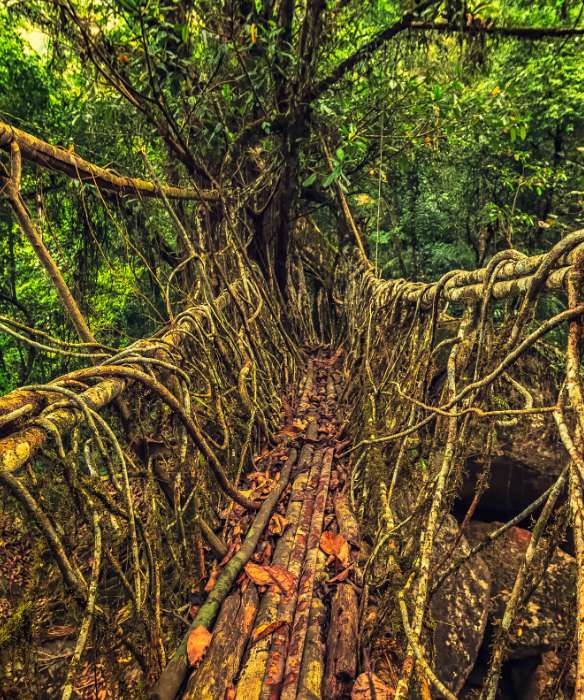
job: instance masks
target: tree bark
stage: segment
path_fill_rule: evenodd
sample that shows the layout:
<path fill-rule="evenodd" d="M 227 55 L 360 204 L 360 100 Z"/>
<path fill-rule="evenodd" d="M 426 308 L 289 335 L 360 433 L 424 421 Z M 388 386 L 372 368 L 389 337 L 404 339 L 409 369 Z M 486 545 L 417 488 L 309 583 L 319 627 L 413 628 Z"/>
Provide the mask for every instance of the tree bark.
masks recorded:
<path fill-rule="evenodd" d="M 251 583 L 243 594 L 238 591 L 230 595 L 223 605 L 213 633 L 212 641 L 204 658 L 190 678 L 183 696 L 183 700 L 224 700 L 226 693 L 233 685 L 247 641 L 251 633 L 258 608 L 258 593 L 255 585 Z"/>
<path fill-rule="evenodd" d="M 346 583 L 341 583 L 337 587 L 332 599 L 329 631 L 327 641 L 327 659 L 324 684 L 324 696 L 329 700 L 338 700 L 350 696 L 351 689 L 357 674 L 358 617 L 359 619 L 357 595 L 353 585 Z"/>
<path fill-rule="evenodd" d="M 0 121 L 0 147 L 9 150 L 13 143 L 18 145 L 24 158 L 45 167 L 65 174 L 72 178 L 94 185 L 98 188 L 123 194 L 129 194 L 145 197 L 160 197 L 161 190 L 169 199 L 178 199 L 202 201 L 219 201 L 219 194 L 213 190 L 198 190 L 174 186 L 161 185 L 138 178 L 119 176 L 111 171 L 96 165 L 63 148 L 50 144 L 7 123 Z"/>

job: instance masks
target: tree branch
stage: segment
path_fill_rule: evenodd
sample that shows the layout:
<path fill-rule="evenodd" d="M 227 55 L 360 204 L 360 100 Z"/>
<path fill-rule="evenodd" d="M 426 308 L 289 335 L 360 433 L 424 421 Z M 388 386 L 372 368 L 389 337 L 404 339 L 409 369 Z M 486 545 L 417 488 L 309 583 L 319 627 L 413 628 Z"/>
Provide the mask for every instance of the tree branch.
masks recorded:
<path fill-rule="evenodd" d="M 584 27 L 506 27 L 486 24 L 481 20 L 475 18 L 461 26 L 445 22 L 425 22 L 417 21 L 411 22 L 409 28 L 413 31 L 438 31 L 450 33 L 461 32 L 467 33 L 472 35 L 483 34 L 512 37 L 530 40 L 537 40 L 549 38 L 563 38 L 584 35 Z"/>
<path fill-rule="evenodd" d="M 158 184 L 138 178 L 120 176 L 109 170 L 96 165 L 60 147 L 50 144 L 7 123 L 0 121 L 0 148 L 10 150 L 11 144 L 18 144 L 22 157 L 44 167 L 61 172 L 71 177 L 96 186 L 102 189 L 125 194 L 131 194 L 147 197 L 160 197 L 162 192 L 167 198 L 174 199 L 209 201 L 217 201 L 220 195 L 214 190 L 199 190 Z"/>
<path fill-rule="evenodd" d="M 409 28 L 413 23 L 416 16 L 436 3 L 436 0 L 425 0 L 418 5 L 413 12 L 408 12 L 392 25 L 383 30 L 377 34 L 368 42 L 354 52 L 351 56 L 340 62 L 330 75 L 319 81 L 307 95 L 307 101 L 310 102 L 318 98 L 331 87 L 341 79 L 345 74 L 362 61 L 368 58 L 386 42 L 397 34 Z"/>

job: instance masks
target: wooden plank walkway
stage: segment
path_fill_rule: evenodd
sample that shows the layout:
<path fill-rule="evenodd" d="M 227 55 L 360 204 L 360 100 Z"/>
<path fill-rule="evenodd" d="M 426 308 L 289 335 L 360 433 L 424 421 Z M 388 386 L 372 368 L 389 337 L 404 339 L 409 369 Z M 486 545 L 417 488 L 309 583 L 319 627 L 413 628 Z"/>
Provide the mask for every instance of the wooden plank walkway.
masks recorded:
<path fill-rule="evenodd" d="M 338 457 L 343 447 L 341 417 L 337 402 L 340 382 L 339 355 L 322 352 L 310 357 L 305 377 L 286 424 L 275 438 L 276 445 L 285 445 L 279 458 L 282 465 L 293 459 L 290 483 L 284 491 L 249 563 L 222 605 L 204 656 L 191 670 L 181 696 L 189 700 L 282 700 L 347 697 L 357 672 L 358 566 L 358 528 L 350 508 L 344 459 Z M 238 528 L 237 511 L 228 519 L 227 541 L 234 540 Z"/>

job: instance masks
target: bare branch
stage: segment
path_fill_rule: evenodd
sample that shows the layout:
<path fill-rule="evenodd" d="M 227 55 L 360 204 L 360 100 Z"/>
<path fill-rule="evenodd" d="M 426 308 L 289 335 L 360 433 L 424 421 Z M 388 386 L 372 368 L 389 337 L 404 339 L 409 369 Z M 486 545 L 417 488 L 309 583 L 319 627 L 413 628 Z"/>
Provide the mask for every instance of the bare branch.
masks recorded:
<path fill-rule="evenodd" d="M 123 194 L 132 194 L 144 197 L 159 197 L 163 194 L 170 199 L 206 201 L 217 201 L 220 195 L 214 190 L 199 190 L 158 184 L 138 178 L 120 176 L 109 170 L 94 164 L 61 147 L 52 145 L 5 122 L 0 122 L 0 148 L 9 150 L 12 143 L 19 146 L 22 157 L 49 169 L 58 171 L 102 189 Z"/>

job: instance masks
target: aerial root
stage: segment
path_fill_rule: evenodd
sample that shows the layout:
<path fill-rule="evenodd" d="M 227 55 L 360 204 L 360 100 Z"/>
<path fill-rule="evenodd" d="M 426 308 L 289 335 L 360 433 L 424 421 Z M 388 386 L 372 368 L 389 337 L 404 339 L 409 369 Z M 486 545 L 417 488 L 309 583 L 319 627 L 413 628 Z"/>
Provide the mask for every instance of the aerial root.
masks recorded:
<path fill-rule="evenodd" d="M 584 308 L 576 293 L 580 286 L 584 232 L 579 231 L 565 238 L 545 255 L 530 259 L 516 251 L 501 251 L 482 271 L 450 273 L 434 285 L 377 279 L 372 270 L 362 266 L 345 280 L 340 277 L 336 297 L 342 297 L 346 321 L 345 373 L 354 378 L 345 390 L 357 428 L 354 443 L 344 454 L 353 459 L 350 498 L 361 514 L 373 510 L 379 517 L 371 532 L 374 544 L 364 570 L 362 605 L 366 606 L 372 581 L 388 615 L 396 608 L 402 625 L 391 630 L 404 645 L 399 656 L 403 668 L 395 688 L 397 698 L 406 698 L 414 683 L 425 684 L 448 698 L 452 692 L 436 674 L 426 644 L 428 599 L 456 569 L 479 555 L 486 546 L 543 506 L 531 544 L 532 549 L 543 535 L 552 514 L 558 511 L 558 495 L 569 480 L 572 518 L 576 524 L 575 537 L 582 544 L 582 490 L 584 483 L 582 448 L 584 409 L 579 372 L 579 336 Z M 465 526 L 473 516 L 488 483 L 491 466 L 488 446 L 485 463 L 462 525 L 448 551 L 436 556 L 435 535 L 439 523 L 450 510 L 460 483 L 471 437 L 492 444 L 498 430 L 512 431 L 520 421 L 547 427 L 553 418 L 572 463 L 558 475 L 555 484 L 477 546 L 459 552 Z M 567 324 L 566 383 L 549 405 L 536 406 L 533 382 L 519 378 L 527 360 L 540 352 L 542 337 Z M 529 585 L 531 563 L 536 554 L 530 549 L 516 577 L 512 600 L 497 640 L 483 697 L 491 700 L 505 656 L 512 622 Z M 545 290 L 567 288 L 568 308 L 535 324 L 536 304 Z M 513 317 L 498 321 L 491 312 L 513 296 L 520 296 L 519 310 Z M 584 668 L 584 625 L 579 625 L 578 669 Z M 507 385 L 503 394 L 519 398 L 520 406 L 501 404 L 501 385 Z M 579 606 L 584 600 L 582 577 L 578 577 Z M 368 649 L 370 630 L 363 629 L 363 645 Z M 403 588 L 403 572 L 412 574 Z M 385 578 L 375 579 L 378 570 L 385 571 Z M 578 681 L 584 690 L 584 670 Z"/>

